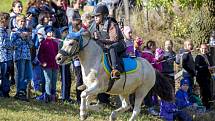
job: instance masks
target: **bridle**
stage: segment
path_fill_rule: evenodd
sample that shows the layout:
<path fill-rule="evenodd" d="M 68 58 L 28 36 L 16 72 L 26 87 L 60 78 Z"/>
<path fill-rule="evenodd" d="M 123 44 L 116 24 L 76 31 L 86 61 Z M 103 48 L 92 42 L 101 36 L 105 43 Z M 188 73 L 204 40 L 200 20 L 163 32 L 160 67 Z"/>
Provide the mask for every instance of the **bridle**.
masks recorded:
<path fill-rule="evenodd" d="M 83 43 L 83 39 L 76 39 L 78 38 L 74 39 L 74 40 L 79 43 L 78 46 L 77 45 L 73 52 L 69 53 L 71 52 L 67 52 L 64 50 L 60 49 L 58 53 L 62 54 L 64 56 L 72 56 L 72 57 L 78 54 L 80 54 L 78 53 L 82 50 L 89 44 L 91 37 L 87 40 L 87 42 L 84 46 Z M 67 46 L 71 46 L 73 45 L 69 45 Z"/>

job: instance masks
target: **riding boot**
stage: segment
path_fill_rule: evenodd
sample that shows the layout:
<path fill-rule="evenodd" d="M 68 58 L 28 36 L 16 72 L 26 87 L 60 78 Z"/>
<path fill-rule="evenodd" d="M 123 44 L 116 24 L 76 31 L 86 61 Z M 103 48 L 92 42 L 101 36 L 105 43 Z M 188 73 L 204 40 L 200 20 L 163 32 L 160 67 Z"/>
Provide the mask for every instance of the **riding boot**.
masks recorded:
<path fill-rule="evenodd" d="M 117 67 L 118 67 L 117 63 L 117 59 L 116 54 L 114 49 L 112 49 L 114 48 L 110 49 L 110 53 L 112 65 L 111 78 L 114 79 L 120 79 L 120 72 Z"/>

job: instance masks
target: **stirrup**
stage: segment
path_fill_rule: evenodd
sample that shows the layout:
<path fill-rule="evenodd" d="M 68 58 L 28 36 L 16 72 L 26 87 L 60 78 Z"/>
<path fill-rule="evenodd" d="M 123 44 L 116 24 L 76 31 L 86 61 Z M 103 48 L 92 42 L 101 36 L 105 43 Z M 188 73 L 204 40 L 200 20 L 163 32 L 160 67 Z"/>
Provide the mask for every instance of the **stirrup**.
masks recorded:
<path fill-rule="evenodd" d="M 115 74 L 113 74 L 115 73 L 113 72 L 117 70 L 114 70 L 112 70 L 111 73 L 111 79 L 120 79 L 120 73 L 117 69 L 118 72 L 119 72 L 118 76 Z M 117 72 L 115 72 L 116 74 Z"/>

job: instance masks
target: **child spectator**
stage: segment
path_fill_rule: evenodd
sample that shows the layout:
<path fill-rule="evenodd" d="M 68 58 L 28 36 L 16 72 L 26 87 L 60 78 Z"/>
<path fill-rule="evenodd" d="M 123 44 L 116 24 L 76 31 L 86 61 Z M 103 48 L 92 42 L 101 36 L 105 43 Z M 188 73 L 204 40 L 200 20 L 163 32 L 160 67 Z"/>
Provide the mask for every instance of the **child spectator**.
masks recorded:
<path fill-rule="evenodd" d="M 12 62 L 13 55 L 12 50 L 12 46 L 9 35 L 8 34 L 6 30 L 6 29 L 8 26 L 9 19 L 9 15 L 10 14 L 1 12 L 0 15 L 0 46 L 0 67 L 1 71 L 0 75 L 1 79 L 0 86 L 0 97 L 9 97 L 10 88 L 9 75 L 7 73 L 7 69 L 8 69 L 7 65 L 8 65 L 11 60 Z"/>
<path fill-rule="evenodd" d="M 211 78 L 212 78 L 209 69 L 210 66 L 208 57 L 209 53 L 208 55 L 209 50 L 208 46 L 205 44 L 201 44 L 200 51 L 200 53 L 196 56 L 195 61 L 195 66 L 197 73 L 196 77 L 196 81 L 198 82 L 200 88 L 201 98 L 202 96 L 202 101 L 204 105 L 208 109 L 210 108 L 210 104 L 209 101 L 213 99 L 211 99 L 212 97 L 212 93 L 210 89 L 212 83 Z"/>
<path fill-rule="evenodd" d="M 64 7 L 65 3 L 66 3 L 65 0 L 52 0 L 50 4 L 54 11 L 55 21 L 53 21 L 53 28 L 55 29 L 55 33 L 57 38 L 60 38 L 60 28 L 68 25 L 67 17 L 66 15 L 66 11 Z"/>
<path fill-rule="evenodd" d="M 14 30 L 16 27 L 16 16 L 20 15 L 21 14 L 23 9 L 22 2 L 19 0 L 15 0 L 17 1 L 13 1 L 11 10 L 9 23 L 8 27 L 10 31 L 10 32 L 12 31 L 16 31 Z M 13 61 L 10 61 L 8 64 L 8 70 L 7 68 L 8 72 L 6 73 L 8 73 L 10 78 L 11 84 L 12 85 L 16 84 L 15 83 L 15 78 L 14 65 Z"/>
<path fill-rule="evenodd" d="M 154 54 L 156 49 L 156 45 L 155 41 L 151 40 L 149 40 L 146 44 L 146 45 L 142 53 L 141 57 L 144 58 L 151 63 L 154 63 L 155 58 L 154 60 L 155 56 Z"/>
<path fill-rule="evenodd" d="M 189 80 L 185 78 L 181 80 L 180 84 L 180 88 L 176 93 L 176 104 L 178 108 L 178 109 L 182 109 L 188 107 L 192 105 L 193 104 L 189 102 L 188 91 L 187 93 L 189 86 Z"/>
<path fill-rule="evenodd" d="M 141 57 L 145 58 L 145 59 L 151 63 L 155 63 L 155 56 L 154 54 L 156 49 L 156 45 L 155 41 L 151 40 L 149 40 L 146 44 L 146 46 L 143 52 L 142 53 Z M 154 108 L 154 106 L 158 104 L 156 96 L 156 94 L 151 90 L 146 96 L 144 100 L 145 105 L 148 106 L 148 112 L 153 115 L 158 115 L 158 113 Z"/>
<path fill-rule="evenodd" d="M 166 42 L 165 40 L 165 45 L 164 56 L 164 60 L 166 61 L 162 62 L 162 74 L 163 74 L 169 79 L 171 84 L 172 84 L 174 90 L 175 90 L 175 86 L 174 75 L 174 63 L 176 54 L 173 50 L 173 42 L 171 40 L 167 40 Z"/>
<path fill-rule="evenodd" d="M 132 37 L 132 30 L 129 26 L 125 26 L 124 29 L 124 31 L 123 32 L 126 44 L 126 54 L 127 54 L 132 57 L 133 56 L 135 56 L 134 43 L 134 41 Z"/>
<path fill-rule="evenodd" d="M 26 96 L 26 90 L 28 82 L 29 81 L 32 79 L 32 71 L 31 56 L 30 49 L 33 45 L 33 43 L 31 40 L 31 34 L 27 28 L 26 27 L 26 20 L 25 16 L 20 15 L 16 17 L 16 27 L 17 25 L 16 31 L 11 33 L 11 40 L 13 43 L 13 44 L 15 47 L 14 55 L 16 80 L 17 84 L 17 92 L 15 96 L 15 98 L 21 100 L 28 101 L 27 97 Z"/>
<path fill-rule="evenodd" d="M 61 96 L 63 101 L 70 102 L 72 101 L 70 97 L 71 85 L 71 73 L 70 69 L 71 63 L 67 64 L 64 64 L 60 66 L 61 82 L 62 82 L 61 89 Z M 61 39 L 64 41 L 66 41 L 65 39 L 68 34 L 68 27 L 66 26 L 64 27 L 62 27 L 60 31 L 61 35 Z"/>
<path fill-rule="evenodd" d="M 55 56 L 57 55 L 58 51 L 58 43 L 53 39 L 54 35 L 54 31 L 52 27 L 53 26 L 47 26 L 45 27 L 46 37 L 47 35 L 46 39 L 41 42 L 40 49 L 39 48 L 38 58 L 40 62 L 43 69 L 43 71 L 45 79 L 45 93 L 46 91 L 44 98 L 45 102 L 54 101 L 55 103 L 56 99 L 56 92 L 57 74 L 58 68 L 59 68 L 55 60 Z"/>
<path fill-rule="evenodd" d="M 80 40 L 84 39 L 81 36 L 81 34 L 87 29 L 82 28 L 81 17 L 78 11 L 75 10 L 73 14 L 67 18 L 69 18 L 69 34 L 67 36 L 68 39 L 71 39 L 75 38 L 79 40 Z M 86 85 L 83 85 L 83 82 L 82 75 L 80 62 L 77 56 L 74 60 L 74 68 L 76 79 L 76 91 L 77 103 L 80 104 L 81 100 L 80 96 L 82 91 L 85 89 L 86 89 Z"/>
<path fill-rule="evenodd" d="M 160 115 L 162 118 L 163 119 L 166 121 L 173 121 L 177 119 L 179 119 L 181 121 L 192 121 L 192 119 L 190 115 L 185 111 L 181 110 L 178 110 L 178 109 L 174 102 L 169 102 L 162 100 L 161 99 L 160 111 Z"/>
<path fill-rule="evenodd" d="M 157 48 L 155 52 L 155 59 L 153 65 L 159 72 L 162 72 L 162 62 L 164 58 L 164 50 L 160 48 Z"/>
<path fill-rule="evenodd" d="M 189 100 L 193 105 L 194 103 L 197 104 L 197 106 L 203 106 L 203 104 L 200 97 L 200 88 L 198 84 L 195 84 L 193 87 L 193 92 L 189 98 Z"/>
<path fill-rule="evenodd" d="M 29 24 L 30 24 L 33 29 L 35 29 L 38 24 L 38 18 L 41 11 L 40 10 L 40 6 L 41 8 L 42 4 L 41 0 L 29 0 L 27 4 L 27 9 L 26 14 L 27 12 L 27 16 L 31 16 L 32 18 Z"/>
<path fill-rule="evenodd" d="M 140 57 L 142 52 L 140 51 L 142 51 L 141 48 L 143 44 L 144 43 L 142 38 L 138 37 L 136 37 L 136 39 L 134 41 L 134 47 L 135 55 L 136 57 Z"/>
<path fill-rule="evenodd" d="M 12 9 L 9 11 L 11 11 L 10 16 L 9 29 L 12 30 L 15 28 L 16 28 L 16 16 L 20 15 L 22 13 L 23 7 L 22 2 L 20 0 L 16 0 L 14 1 L 13 1 L 12 5 Z"/>
<path fill-rule="evenodd" d="M 44 76 L 40 63 L 38 59 L 38 53 L 40 46 L 41 42 L 46 38 L 46 34 L 44 29 L 48 24 L 50 21 L 50 14 L 47 12 L 41 12 L 39 15 L 38 19 L 38 23 L 39 23 L 36 28 L 32 30 L 32 39 L 34 43 L 34 46 L 35 52 L 32 58 L 33 70 L 33 83 L 34 89 L 36 92 L 40 90 L 41 89 L 42 93 L 43 94 L 35 98 L 38 100 L 42 100 L 45 92 L 45 80 Z"/>
<path fill-rule="evenodd" d="M 89 28 L 93 21 L 92 15 L 89 13 L 84 13 L 81 17 L 82 22 L 82 26 L 85 30 Z"/>
<path fill-rule="evenodd" d="M 176 56 L 180 58 L 176 58 L 176 62 L 177 64 L 181 64 L 181 65 L 183 69 L 183 75 L 182 73 L 183 78 L 185 78 L 189 79 L 190 82 L 189 87 L 188 94 L 191 94 L 192 92 L 192 87 L 194 83 L 194 78 L 196 75 L 195 64 L 192 53 L 193 48 L 193 44 L 192 41 L 191 41 L 188 40 L 184 42 L 184 49 L 181 54 L 181 56 Z"/>

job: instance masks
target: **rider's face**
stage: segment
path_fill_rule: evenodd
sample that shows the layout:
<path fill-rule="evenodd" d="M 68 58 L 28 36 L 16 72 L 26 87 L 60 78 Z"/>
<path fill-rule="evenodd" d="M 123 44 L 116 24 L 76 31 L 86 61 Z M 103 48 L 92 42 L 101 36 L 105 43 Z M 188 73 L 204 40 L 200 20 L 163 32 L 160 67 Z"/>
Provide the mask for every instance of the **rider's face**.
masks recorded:
<path fill-rule="evenodd" d="M 97 25 L 101 23 L 102 22 L 102 18 L 103 18 L 101 14 L 99 15 L 95 15 L 95 17 L 94 18 Z"/>

